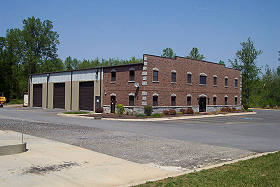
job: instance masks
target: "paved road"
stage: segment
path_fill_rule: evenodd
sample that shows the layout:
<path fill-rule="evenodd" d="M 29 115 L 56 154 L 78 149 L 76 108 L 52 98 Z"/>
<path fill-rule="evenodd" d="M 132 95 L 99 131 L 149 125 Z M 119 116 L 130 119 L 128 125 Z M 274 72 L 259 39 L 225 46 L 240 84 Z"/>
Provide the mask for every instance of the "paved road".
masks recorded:
<path fill-rule="evenodd" d="M 28 134 L 35 135 L 60 141 L 83 147 L 136 162 L 145 163 L 152 162 L 161 165 L 168 165 L 186 167 L 199 165 L 229 158 L 233 159 L 247 155 L 253 152 L 262 152 L 280 150 L 280 111 L 257 110 L 257 114 L 240 116 L 179 120 L 159 122 L 126 122 L 73 118 L 57 116 L 58 110 L 26 109 L 5 108 L 0 110 L 0 129 L 9 129 L 19 131 L 24 127 L 24 132 Z M 21 126 L 19 120 L 25 120 Z"/>

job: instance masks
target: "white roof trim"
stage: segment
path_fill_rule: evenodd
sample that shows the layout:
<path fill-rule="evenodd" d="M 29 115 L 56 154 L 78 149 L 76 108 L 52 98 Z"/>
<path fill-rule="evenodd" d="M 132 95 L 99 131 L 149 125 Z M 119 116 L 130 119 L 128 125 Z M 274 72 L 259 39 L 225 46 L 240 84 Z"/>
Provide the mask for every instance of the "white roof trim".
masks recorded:
<path fill-rule="evenodd" d="M 207 76 L 207 74 L 205 73 L 200 73 L 200 77 L 202 75 L 203 76 Z"/>
<path fill-rule="evenodd" d="M 228 79 L 228 76 L 226 76 L 224 77 Z"/>
<path fill-rule="evenodd" d="M 171 70 L 172 73 L 176 73 L 176 70 Z"/>
<path fill-rule="evenodd" d="M 111 93 L 110 96 L 116 96 L 116 94 L 115 93 Z"/>
<path fill-rule="evenodd" d="M 228 97 L 226 94 L 225 97 Z"/>
<path fill-rule="evenodd" d="M 157 93 L 153 93 L 153 96 L 158 96 L 158 94 Z"/>
<path fill-rule="evenodd" d="M 187 72 L 187 74 L 191 74 L 192 76 L 192 72 Z"/>
<path fill-rule="evenodd" d="M 112 69 L 111 72 L 116 72 L 116 69 Z"/>
<path fill-rule="evenodd" d="M 217 75 L 213 75 L 213 77 L 217 77 Z"/>
<path fill-rule="evenodd" d="M 131 96 L 135 96 L 135 93 L 130 93 L 127 95 Z"/>
<path fill-rule="evenodd" d="M 187 94 L 187 97 L 192 97 L 192 95 L 191 94 Z"/>
<path fill-rule="evenodd" d="M 235 80 L 238 80 L 238 78 L 235 78 Z"/>
<path fill-rule="evenodd" d="M 199 95 L 199 97 L 206 97 L 208 96 L 204 94 L 200 94 L 202 95 Z"/>
<path fill-rule="evenodd" d="M 159 69 L 157 68 L 153 68 L 153 71 L 159 71 Z"/>
<path fill-rule="evenodd" d="M 215 95 L 213 95 L 213 97 L 218 97 Z"/>
<path fill-rule="evenodd" d="M 171 94 L 171 96 L 175 96 L 176 98 L 176 94 L 172 93 L 174 94 Z"/>

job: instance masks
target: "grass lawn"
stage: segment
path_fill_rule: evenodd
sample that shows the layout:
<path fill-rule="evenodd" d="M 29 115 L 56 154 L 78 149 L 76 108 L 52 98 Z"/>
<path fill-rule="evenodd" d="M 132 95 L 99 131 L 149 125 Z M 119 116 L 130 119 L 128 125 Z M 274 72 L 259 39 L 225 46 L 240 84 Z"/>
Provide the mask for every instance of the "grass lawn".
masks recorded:
<path fill-rule="evenodd" d="M 162 186 L 166 187 L 181 186 L 265 186 L 280 186 L 280 152 L 270 154 L 256 158 L 250 159 L 245 161 L 241 161 L 233 164 L 226 165 L 208 170 L 204 170 L 172 178 L 168 178 L 160 181 L 152 182 L 148 182 L 145 184 L 137 186 L 140 187 L 151 187 Z"/>
<path fill-rule="evenodd" d="M 88 114 L 90 112 L 80 111 L 73 111 L 69 112 L 62 112 L 65 114 Z"/>

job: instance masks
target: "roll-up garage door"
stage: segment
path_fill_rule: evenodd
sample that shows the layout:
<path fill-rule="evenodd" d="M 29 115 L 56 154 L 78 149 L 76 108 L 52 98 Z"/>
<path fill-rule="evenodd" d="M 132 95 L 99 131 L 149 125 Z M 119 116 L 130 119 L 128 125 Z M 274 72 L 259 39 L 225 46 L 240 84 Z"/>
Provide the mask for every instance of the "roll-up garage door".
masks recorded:
<path fill-rule="evenodd" d="M 33 106 L 36 107 L 42 107 L 42 84 L 33 84 Z"/>
<path fill-rule="evenodd" d="M 80 82 L 79 85 L 79 106 L 80 110 L 86 110 L 93 111 L 93 107 L 94 91 L 94 82 L 92 81 L 88 81 L 90 82 Z"/>
<path fill-rule="evenodd" d="M 56 108 L 60 108 L 64 109 L 65 107 L 65 83 L 54 83 L 54 87 L 53 102 L 53 107 Z"/>

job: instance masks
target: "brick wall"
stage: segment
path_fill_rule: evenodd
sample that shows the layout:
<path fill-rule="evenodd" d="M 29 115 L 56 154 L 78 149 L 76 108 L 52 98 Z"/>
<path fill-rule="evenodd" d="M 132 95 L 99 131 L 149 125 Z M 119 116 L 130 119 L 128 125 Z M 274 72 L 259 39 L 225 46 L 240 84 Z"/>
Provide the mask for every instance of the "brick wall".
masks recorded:
<path fill-rule="evenodd" d="M 238 96 L 238 106 L 240 103 L 240 97 L 241 93 L 240 86 L 240 71 L 234 70 L 215 63 L 193 60 L 181 57 L 176 57 L 176 59 L 161 58 L 161 57 L 149 55 L 144 55 L 144 64 L 110 67 L 104 68 L 104 105 L 110 105 L 110 94 L 116 94 L 117 104 L 123 104 L 128 107 L 129 103 L 129 93 L 135 94 L 135 106 L 142 106 L 142 104 L 152 105 L 153 94 L 158 94 L 158 106 L 171 106 L 171 94 L 176 94 L 176 106 L 187 106 L 187 96 L 189 93 L 192 97 L 191 101 L 193 106 L 197 106 L 198 104 L 197 98 L 202 94 L 207 95 L 207 105 L 213 105 L 213 95 L 217 96 L 216 105 L 224 105 L 224 98 L 226 94 L 228 97 L 228 105 L 235 105 L 235 96 Z M 129 68 L 135 68 L 135 82 L 138 82 L 140 86 L 138 92 L 134 86 L 134 82 L 129 82 Z M 207 85 L 200 85 L 200 73 L 204 73 L 207 74 Z M 158 77 L 159 81 L 154 83 L 152 79 L 153 72 L 153 68 L 157 68 L 159 70 Z M 171 71 L 176 70 L 176 83 L 171 83 Z M 192 85 L 187 84 L 187 73 L 192 72 Z M 116 71 L 116 81 L 111 83 L 111 70 Z M 217 75 L 217 86 L 213 86 L 213 76 Z M 225 77 L 228 76 L 228 88 L 225 87 Z M 238 80 L 238 86 L 235 88 L 234 82 L 236 77 Z M 142 91 L 147 92 L 147 96 L 142 96 Z"/>

